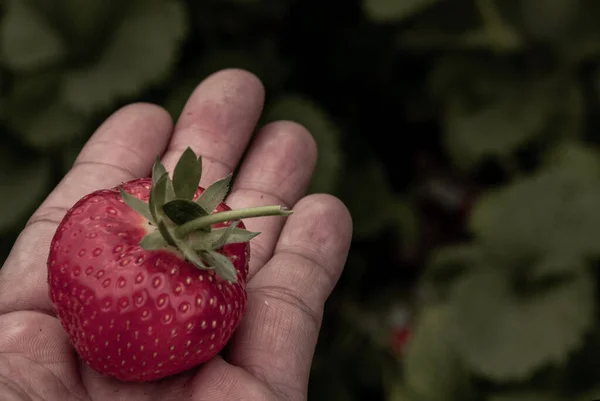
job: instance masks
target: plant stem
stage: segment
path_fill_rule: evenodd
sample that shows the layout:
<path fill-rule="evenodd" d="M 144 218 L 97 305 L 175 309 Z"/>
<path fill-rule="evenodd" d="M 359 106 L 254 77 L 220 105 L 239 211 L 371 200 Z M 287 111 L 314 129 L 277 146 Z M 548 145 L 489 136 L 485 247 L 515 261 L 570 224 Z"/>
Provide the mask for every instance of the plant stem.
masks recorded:
<path fill-rule="evenodd" d="M 175 229 L 176 236 L 184 237 L 197 230 L 213 225 L 213 224 L 225 222 L 231 220 L 238 220 L 246 218 L 269 216 L 287 216 L 293 213 L 291 210 L 280 206 L 265 206 L 261 207 L 257 207 L 234 210 L 211 214 L 207 216 L 200 217 L 194 220 L 188 222 Z"/>

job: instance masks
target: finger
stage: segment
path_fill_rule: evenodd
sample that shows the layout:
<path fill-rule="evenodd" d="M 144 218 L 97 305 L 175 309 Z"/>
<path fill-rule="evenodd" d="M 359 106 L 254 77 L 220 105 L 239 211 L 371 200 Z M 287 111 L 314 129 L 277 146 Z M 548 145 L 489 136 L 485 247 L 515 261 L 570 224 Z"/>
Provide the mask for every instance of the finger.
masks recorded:
<path fill-rule="evenodd" d="M 171 119 L 167 112 L 156 106 L 145 104 L 135 104 L 124 108 L 115 113 L 100 127 L 83 148 L 73 167 L 56 188 L 30 219 L 17 241 L 5 265 L 0 271 L 0 313 L 18 309 L 32 309 L 50 311 L 51 307 L 47 294 L 46 275 L 46 261 L 52 236 L 64 214 L 76 201 L 87 194 L 99 189 L 113 187 L 125 181 L 148 175 L 157 153 L 163 152 L 172 131 Z"/>
<path fill-rule="evenodd" d="M 231 400 L 264 401 L 279 400 L 279 398 L 274 398 L 268 386 L 258 381 L 249 373 L 241 368 L 230 365 L 219 356 L 217 356 L 199 369 L 197 374 L 191 383 L 194 390 L 194 401 Z"/>
<path fill-rule="evenodd" d="M 276 247 L 273 258 L 259 271 L 248 285 L 248 307 L 247 312 L 232 344 L 230 357 L 232 364 L 240 366 L 263 380 L 282 395 L 282 399 L 299 400 L 305 398 L 310 368 L 319 331 L 325 302 L 341 274 L 349 250 L 352 228 L 351 218 L 345 206 L 337 199 L 328 195 L 311 195 L 300 201 L 295 207 L 295 213 L 288 218 Z"/>
<path fill-rule="evenodd" d="M 203 170 L 201 185 L 206 186 L 234 171 L 244 151 L 261 114 L 264 98 L 264 90 L 261 82 L 254 75 L 242 70 L 223 70 L 210 76 L 199 85 L 188 101 L 180 117 L 167 152 L 162 159 L 168 171 L 172 171 L 178 159 L 186 148 L 190 147 L 199 155 L 203 156 Z"/>
<path fill-rule="evenodd" d="M 317 153 L 316 143 L 308 131 L 297 123 L 281 121 L 267 125 L 259 132 L 242 165 L 227 202 L 231 207 L 236 208 L 270 205 L 280 205 L 291 207 L 304 195 L 308 186 L 316 163 Z M 283 217 L 266 217 L 245 220 L 244 223 L 249 230 L 262 233 L 251 242 L 250 278 L 270 257 L 285 220 Z"/>

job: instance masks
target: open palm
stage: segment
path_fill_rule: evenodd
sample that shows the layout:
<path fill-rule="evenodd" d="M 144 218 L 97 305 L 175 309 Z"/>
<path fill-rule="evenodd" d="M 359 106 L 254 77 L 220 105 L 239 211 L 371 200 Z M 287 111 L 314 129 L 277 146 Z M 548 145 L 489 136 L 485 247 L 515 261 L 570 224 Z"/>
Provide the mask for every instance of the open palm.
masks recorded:
<path fill-rule="evenodd" d="M 117 112 L 100 127 L 83 149 L 72 169 L 32 217 L 21 234 L 0 273 L 0 400 L 94 401 L 199 400 L 306 400 L 309 371 L 320 327 L 323 307 L 341 272 L 347 255 L 351 234 L 351 218 L 342 203 L 330 195 L 304 195 L 316 160 L 316 148 L 311 136 L 304 128 L 291 122 L 276 122 L 262 128 L 248 148 L 251 135 L 261 112 L 264 95 L 262 85 L 254 76 L 240 70 L 225 70 L 210 76 L 193 92 L 175 128 L 165 110 L 149 104 L 130 105 Z M 245 154 L 227 203 L 234 208 L 279 204 L 294 208 L 295 213 L 288 218 L 270 217 L 244 221 L 249 230 L 263 233 L 251 242 L 251 253 L 247 313 L 227 349 L 222 355 L 193 371 L 152 383 L 124 383 L 102 376 L 80 361 L 55 315 L 48 295 L 46 261 L 52 235 L 67 210 L 82 196 L 97 189 L 113 187 L 125 181 L 148 175 L 156 155 L 160 153 L 167 169 L 172 170 L 180 155 L 188 146 L 203 157 L 203 187 L 232 172 Z"/>

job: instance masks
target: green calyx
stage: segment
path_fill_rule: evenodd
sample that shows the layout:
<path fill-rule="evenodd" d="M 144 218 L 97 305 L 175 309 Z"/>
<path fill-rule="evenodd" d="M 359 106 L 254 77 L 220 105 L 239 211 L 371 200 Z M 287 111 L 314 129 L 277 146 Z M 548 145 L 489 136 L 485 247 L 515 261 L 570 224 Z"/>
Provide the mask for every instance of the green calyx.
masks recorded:
<path fill-rule="evenodd" d="M 197 200 L 192 200 L 199 185 L 202 172 L 202 161 L 188 146 L 175 167 L 172 180 L 157 156 L 152 172 L 152 184 L 148 204 L 118 187 L 126 204 L 150 222 L 156 229 L 145 236 L 140 242 L 140 246 L 147 250 L 176 249 L 190 262 L 200 269 L 213 270 L 223 278 L 231 282 L 237 282 L 236 270 L 232 262 L 216 250 L 228 244 L 248 242 L 260 233 L 247 231 L 238 227 L 240 219 L 267 216 L 289 216 L 292 211 L 280 206 L 268 206 L 218 212 L 214 212 L 216 208 L 225 198 L 228 192 L 232 176 L 228 175 L 208 186 Z M 215 223 L 232 222 L 229 226 L 221 228 L 212 228 Z"/>

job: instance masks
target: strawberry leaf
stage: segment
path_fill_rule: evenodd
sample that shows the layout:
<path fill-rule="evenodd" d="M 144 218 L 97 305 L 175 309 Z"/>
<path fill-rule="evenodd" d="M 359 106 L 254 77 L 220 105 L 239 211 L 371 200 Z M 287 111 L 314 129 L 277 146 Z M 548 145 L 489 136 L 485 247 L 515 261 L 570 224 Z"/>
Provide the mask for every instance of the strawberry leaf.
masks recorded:
<path fill-rule="evenodd" d="M 570 32 L 569 31 L 577 21 L 578 12 L 582 6 L 580 0 L 553 0 L 553 5 L 549 8 L 546 0 L 520 0 L 520 7 L 524 28 L 531 37 L 543 41 L 563 41 Z"/>
<path fill-rule="evenodd" d="M 212 245 L 212 249 L 216 249 L 220 248 L 226 244 L 228 239 L 228 238 L 231 234 L 236 228 L 239 225 L 240 221 L 235 221 L 226 228 L 225 229 L 222 233 L 221 237 L 218 238 Z"/>
<path fill-rule="evenodd" d="M 539 288 L 532 287 L 526 292 L 505 269 L 485 269 L 466 276 L 456 287 L 450 300 L 452 311 L 448 332 L 466 365 L 476 373 L 498 381 L 526 379 L 542 367 L 563 363 L 573 350 L 580 346 L 594 322 L 595 298 L 594 280 L 584 263 L 580 262 L 578 266 L 572 268 L 573 273 L 570 278 L 548 283 L 539 282 Z"/>
<path fill-rule="evenodd" d="M 192 243 L 192 247 L 198 251 L 203 250 L 211 250 L 220 248 L 227 243 L 227 239 L 236 228 L 240 221 L 236 221 L 231 224 L 225 228 L 219 229 L 218 234 L 211 237 L 202 233 L 194 236 L 195 239 Z"/>
<path fill-rule="evenodd" d="M 407 347 L 403 362 L 405 385 L 416 395 L 418 399 L 444 401 L 466 400 L 470 391 L 469 384 L 469 372 L 462 364 L 452 342 L 449 337 L 439 334 L 446 331 L 452 317 L 447 306 L 430 306 L 421 311 L 417 319 L 412 337 Z"/>
<path fill-rule="evenodd" d="M 225 198 L 228 192 L 230 183 L 232 178 L 231 174 L 221 179 L 216 181 L 207 188 L 205 190 L 196 201 L 202 208 L 209 213 L 212 213 L 217 207 Z"/>
<path fill-rule="evenodd" d="M 167 189 L 167 183 L 169 180 L 168 173 L 165 173 L 157 179 L 155 184 L 152 186 L 149 197 L 149 207 L 150 211 L 155 223 L 158 225 L 161 220 L 162 222 L 162 206 L 166 203 Z"/>
<path fill-rule="evenodd" d="M 83 117 L 64 105 L 54 99 L 44 103 L 37 108 L 35 113 L 32 112 L 30 107 L 23 109 L 15 110 L 14 114 L 11 113 L 9 117 L 9 124 L 17 133 L 21 140 L 36 149 L 44 151 L 61 148 L 71 141 L 76 141 L 84 136 L 88 131 L 87 122 Z"/>
<path fill-rule="evenodd" d="M 41 151 L 54 150 L 59 150 L 86 137 L 89 129 L 86 119 L 56 99 L 55 94 L 60 83 L 61 76 L 56 70 L 52 69 L 40 72 L 16 75 L 2 101 L 1 113 L 7 124 L 24 143 Z"/>
<path fill-rule="evenodd" d="M 510 392 L 498 394 L 492 396 L 486 399 L 486 401 L 572 401 L 556 395 L 544 392 L 526 391 L 519 392 Z M 588 401 L 593 400 L 590 398 L 585 400 Z"/>
<path fill-rule="evenodd" d="M 590 184 L 588 179 L 573 175 L 573 170 L 558 170 L 552 169 L 546 172 L 518 180 L 513 184 L 496 191 L 487 194 L 478 201 L 471 216 L 470 225 L 477 238 L 489 249 L 493 249 L 499 254 L 518 254 L 525 253 L 541 255 L 558 250 L 566 254 L 583 255 L 600 255 L 600 243 L 597 239 L 597 234 L 600 230 L 600 186 Z"/>
<path fill-rule="evenodd" d="M 201 156 L 197 158 L 193 150 L 188 147 L 183 153 L 174 169 L 173 178 L 173 185 L 176 196 L 181 199 L 192 199 L 198 187 L 202 172 L 202 161 Z"/>
<path fill-rule="evenodd" d="M 128 206 L 148 220 L 154 224 L 157 224 L 153 217 L 152 213 L 150 212 L 150 208 L 149 204 L 132 195 L 127 192 L 121 187 L 119 187 L 120 193 L 124 201 Z"/>
<path fill-rule="evenodd" d="M 596 183 L 600 182 L 600 153 L 597 148 L 588 146 L 583 142 L 572 140 L 564 140 L 561 144 L 550 150 L 544 155 L 543 166 L 544 171 L 553 171 L 557 174 L 567 174 L 573 177 L 573 179 Z"/>
<path fill-rule="evenodd" d="M 171 201 L 175 198 L 175 190 L 173 187 L 173 182 L 169 176 L 169 175 L 164 167 L 157 155 L 155 163 L 154 161 L 154 166 L 152 166 L 152 186 L 155 187 L 159 180 L 165 175 L 166 175 L 165 181 L 164 185 L 165 185 L 164 191 L 165 195 L 164 200 L 162 200 L 161 206 L 165 203 Z"/>
<path fill-rule="evenodd" d="M 208 250 L 217 249 L 228 244 L 248 242 L 261 233 L 259 232 L 253 232 L 236 227 L 239 222 L 233 222 L 229 227 L 214 229 L 208 233 L 192 234 L 190 237 L 190 245 L 197 250 Z"/>
<path fill-rule="evenodd" d="M 388 401 L 426 401 L 414 394 L 414 393 L 411 389 L 407 388 L 406 384 L 398 378 L 392 376 L 388 381 L 386 388 L 388 394 L 385 400 Z M 351 400 L 353 397 L 349 396 L 344 399 Z"/>
<path fill-rule="evenodd" d="M 173 236 L 175 244 L 177 247 L 183 254 L 186 259 L 192 263 L 197 267 L 201 269 L 210 269 L 210 267 L 205 264 L 202 260 L 198 253 L 193 249 L 184 241 L 180 239 L 175 236 Z"/>
<path fill-rule="evenodd" d="M 445 145 L 457 165 L 465 169 L 471 169 L 484 158 L 492 156 L 508 157 L 515 149 L 539 135 L 546 122 L 547 110 L 549 106 L 549 98 L 538 90 L 525 91 L 528 97 L 517 91 L 505 96 L 501 96 L 493 103 L 473 108 L 465 106 L 459 99 L 452 101 L 446 109 L 445 123 Z"/>
<path fill-rule="evenodd" d="M 158 231 L 159 231 L 165 241 L 166 242 L 170 245 L 176 246 L 182 242 L 172 231 L 167 225 L 167 223 L 163 220 L 159 220 L 157 224 Z"/>
<path fill-rule="evenodd" d="M 153 166 L 152 175 L 153 187 L 156 186 L 159 179 L 166 175 L 165 190 L 165 197 L 163 202 L 161 205 L 176 198 L 176 197 L 172 181 L 169 176 L 164 166 L 157 155 L 155 162 Z"/>
<path fill-rule="evenodd" d="M 201 251 L 201 255 L 203 259 L 207 261 L 214 269 L 216 273 L 224 279 L 233 282 L 237 282 L 237 272 L 232 262 L 225 256 L 218 252 L 214 251 Z"/>
<path fill-rule="evenodd" d="M 56 19 L 62 26 L 63 31 L 70 35 L 76 36 L 76 38 L 71 38 L 71 46 L 78 50 L 82 44 L 92 45 L 98 43 L 99 37 L 106 37 L 105 34 L 109 29 L 115 15 L 121 8 L 118 0 L 107 0 L 99 2 L 94 0 L 69 0 L 49 1 L 45 0 L 45 13 L 52 13 L 56 14 Z"/>
<path fill-rule="evenodd" d="M 167 172 L 158 155 L 157 155 L 153 166 L 152 173 L 152 185 L 156 185 L 156 184 L 160 178 L 161 179 L 164 174 L 167 174 Z"/>
<path fill-rule="evenodd" d="M 537 260 L 527 269 L 521 272 L 523 276 L 530 280 L 550 280 L 570 277 L 576 269 L 580 268 L 582 262 L 578 256 L 563 252 L 562 250 L 557 250 L 553 252 L 550 252 Z"/>
<path fill-rule="evenodd" d="M 27 0 L 8 0 L 7 9 L 0 26 L 0 56 L 4 65 L 14 70 L 28 71 L 45 67 L 59 62 L 65 56 L 65 46 L 61 38 L 49 23 L 44 19 L 43 15 Z"/>
<path fill-rule="evenodd" d="M 157 155 L 152 172 L 152 181 L 147 211 L 144 203 L 131 197 L 120 188 L 123 200 L 135 210 L 139 210 L 142 215 L 148 215 L 157 226 L 158 230 L 145 236 L 138 244 L 145 249 L 157 249 L 170 245 L 176 247 L 186 259 L 201 269 L 214 269 L 218 275 L 229 281 L 236 281 L 236 269 L 232 262 L 225 256 L 213 251 L 227 244 L 239 241 L 248 241 L 258 234 L 236 228 L 241 219 L 266 216 L 289 216 L 293 211 L 281 206 L 264 206 L 214 213 L 207 212 L 200 204 L 189 199 L 175 199 L 175 187 L 177 187 L 178 194 L 192 198 L 197 188 L 201 173 L 201 159 L 196 157 L 190 147 L 183 154 L 177 164 L 173 182 Z M 211 185 L 205 192 L 204 203 L 214 210 L 225 196 L 231 175 Z M 211 236 L 212 225 L 227 222 L 232 223 L 226 228 L 219 231 Z M 210 268 L 205 265 L 203 258 L 211 264 Z M 191 176 L 186 170 L 192 170 Z"/>
<path fill-rule="evenodd" d="M 165 1 L 157 0 L 133 0 L 127 2 L 121 13 L 122 19 L 113 31 L 111 37 L 98 62 L 92 65 L 73 70 L 67 76 L 60 95 L 62 99 L 74 109 L 86 114 L 109 107 L 119 99 L 140 94 L 145 88 L 162 80 L 176 61 L 180 43 L 187 33 L 186 11 L 183 2 L 178 0 Z"/>
<path fill-rule="evenodd" d="M 368 16 L 373 20 L 379 22 L 401 21 L 410 17 L 434 5 L 439 0 L 363 0 L 363 8 Z"/>
<path fill-rule="evenodd" d="M 426 269 L 423 274 L 422 289 L 425 294 L 429 297 L 436 300 L 445 299 L 448 297 L 455 285 L 462 276 L 474 269 L 481 267 L 482 251 L 481 247 L 470 244 L 465 244 L 461 245 L 447 246 L 439 248 L 433 252 L 429 259 Z"/>
<path fill-rule="evenodd" d="M 175 199 L 163 205 L 162 209 L 167 216 L 177 225 L 181 225 L 201 217 L 209 214 L 199 205 L 195 202 L 183 199 Z M 210 225 L 204 229 L 210 230 Z"/>
<path fill-rule="evenodd" d="M 509 169 L 513 168 L 515 153 L 534 141 L 544 138 L 558 138 L 579 135 L 583 120 L 583 103 L 581 91 L 577 82 L 562 79 L 556 76 L 549 76 L 542 79 L 525 79 L 509 65 L 492 65 L 471 59 L 449 58 L 447 62 L 440 63 L 432 75 L 431 88 L 435 95 L 442 97 L 445 104 L 444 144 L 455 164 L 462 169 L 468 170 L 479 166 L 481 162 L 489 159 L 496 160 Z"/>
<path fill-rule="evenodd" d="M 140 247 L 146 250 L 153 250 L 162 249 L 168 247 L 169 243 L 164 239 L 162 233 L 158 230 L 145 235 L 144 237 L 140 242 Z"/>

